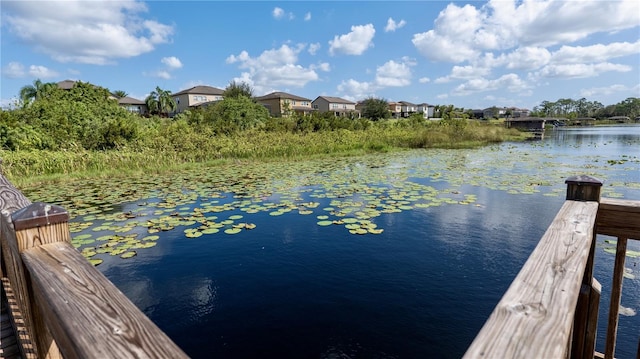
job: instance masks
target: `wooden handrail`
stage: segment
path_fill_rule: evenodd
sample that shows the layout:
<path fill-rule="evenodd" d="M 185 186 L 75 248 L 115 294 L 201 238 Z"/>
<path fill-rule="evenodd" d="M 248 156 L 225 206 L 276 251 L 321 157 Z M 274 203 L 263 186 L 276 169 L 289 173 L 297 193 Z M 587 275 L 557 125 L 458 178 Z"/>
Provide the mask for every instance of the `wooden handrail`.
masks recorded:
<path fill-rule="evenodd" d="M 71 245 L 67 214 L 61 207 L 40 203 L 32 203 L 0 173 L 0 208 L 2 215 L 0 222 L 0 236 L 3 260 L 3 271 L 15 293 L 17 305 L 22 314 L 30 339 L 36 345 L 31 355 L 43 358 L 187 358 L 186 354 L 153 323 L 119 290 L 100 272 L 94 267 Z"/>
<path fill-rule="evenodd" d="M 640 239 L 640 201 L 600 198 L 601 181 L 587 176 L 576 176 L 567 180 L 567 200 L 519 273 L 465 354 L 464 358 L 575 358 L 614 357 L 626 243 L 628 239 Z M 595 342 L 601 286 L 593 276 L 595 240 L 596 233 L 618 237 L 610 304 L 605 354 L 595 353 Z M 640 358 L 640 346 L 636 355 Z"/>
<path fill-rule="evenodd" d="M 583 277 L 593 238 L 593 231 L 598 206 L 598 202 L 566 201 L 535 249 L 514 280 L 465 354 L 463 358 L 562 358 L 568 356 L 575 309 L 577 303 Z"/>

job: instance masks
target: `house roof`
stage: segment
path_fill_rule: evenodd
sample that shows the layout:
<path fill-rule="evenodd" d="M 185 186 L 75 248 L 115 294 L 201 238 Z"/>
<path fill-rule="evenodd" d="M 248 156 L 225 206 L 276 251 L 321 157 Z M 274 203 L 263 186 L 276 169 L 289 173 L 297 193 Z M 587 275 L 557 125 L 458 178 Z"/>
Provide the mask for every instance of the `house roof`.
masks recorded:
<path fill-rule="evenodd" d="M 60 89 L 67 90 L 72 89 L 75 84 L 76 81 L 72 80 L 64 80 L 59 82 L 58 81 L 57 85 Z"/>
<path fill-rule="evenodd" d="M 302 101 L 311 101 L 310 99 L 298 96 L 283 92 L 273 92 L 266 95 L 259 97 L 256 98 L 256 100 L 261 101 L 261 100 L 278 99 L 288 99 Z"/>
<path fill-rule="evenodd" d="M 209 86 L 204 86 L 200 85 L 202 86 L 195 86 L 191 88 L 183 90 L 174 94 L 172 94 L 172 96 L 176 96 L 186 94 L 209 95 L 223 95 L 224 91 L 224 90 L 217 88 Z"/>
<path fill-rule="evenodd" d="M 427 103 L 421 103 L 416 106 L 433 107 L 434 107 L 434 106 Z"/>
<path fill-rule="evenodd" d="M 131 97 L 126 96 L 118 99 L 118 104 L 123 105 L 145 105 L 145 102 Z"/>
<path fill-rule="evenodd" d="M 313 102 L 317 101 L 319 99 L 323 99 L 328 102 L 331 103 L 353 104 L 355 104 L 354 102 L 343 99 L 338 97 L 322 96 L 318 96 Z"/>
<path fill-rule="evenodd" d="M 400 104 L 410 106 L 415 106 L 417 105 L 406 101 L 399 101 Z"/>

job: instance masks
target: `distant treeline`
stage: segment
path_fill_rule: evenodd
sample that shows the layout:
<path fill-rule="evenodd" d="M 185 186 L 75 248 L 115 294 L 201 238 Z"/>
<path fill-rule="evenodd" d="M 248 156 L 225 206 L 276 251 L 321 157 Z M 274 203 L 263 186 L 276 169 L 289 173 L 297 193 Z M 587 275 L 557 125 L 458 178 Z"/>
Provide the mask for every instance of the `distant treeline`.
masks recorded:
<path fill-rule="evenodd" d="M 640 98 L 630 97 L 616 104 L 605 106 L 601 103 L 597 101 L 587 101 L 584 97 L 578 100 L 568 99 L 560 99 L 554 102 L 544 101 L 539 105 L 534 108 L 531 114 L 532 116 L 547 117 L 562 117 L 571 119 L 578 118 L 591 118 L 604 119 L 616 116 L 625 116 L 633 119 L 640 116 Z"/>

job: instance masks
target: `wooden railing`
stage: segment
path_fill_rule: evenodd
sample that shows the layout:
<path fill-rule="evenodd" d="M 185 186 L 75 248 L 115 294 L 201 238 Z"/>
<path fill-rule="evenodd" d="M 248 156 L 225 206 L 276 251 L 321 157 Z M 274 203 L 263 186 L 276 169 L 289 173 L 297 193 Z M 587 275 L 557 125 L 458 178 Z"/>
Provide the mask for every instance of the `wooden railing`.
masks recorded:
<path fill-rule="evenodd" d="M 627 240 L 640 238 L 640 201 L 599 198 L 602 181 L 586 176 L 577 176 L 567 179 L 567 199 L 544 235 L 466 352 L 463 358 L 614 358 Z M 593 276 L 595 244 L 596 234 L 614 236 L 618 238 L 611 293 L 605 349 L 604 353 L 595 352 L 595 346 L 601 286 Z M 640 342 L 636 359 L 640 359 Z"/>
<path fill-rule="evenodd" d="M 67 212 L 59 206 L 42 203 L 32 203 L 0 173 L 0 240 L 2 255 L 2 282 L 14 305 L 10 305 L 24 358 L 187 358 L 186 354 L 99 271 L 92 266 L 71 244 Z"/>

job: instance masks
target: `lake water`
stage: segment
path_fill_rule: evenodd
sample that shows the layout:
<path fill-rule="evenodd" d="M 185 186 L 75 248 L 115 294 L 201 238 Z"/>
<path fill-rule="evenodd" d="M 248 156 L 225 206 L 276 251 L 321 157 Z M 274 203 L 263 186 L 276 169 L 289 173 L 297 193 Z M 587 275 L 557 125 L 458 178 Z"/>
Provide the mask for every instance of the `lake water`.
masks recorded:
<path fill-rule="evenodd" d="M 543 141 L 499 144 L 472 150 L 415 150 L 398 153 L 249 167 L 245 164 L 213 169 L 208 173 L 179 173 L 158 183 L 144 178 L 130 179 L 125 188 L 140 189 L 132 199 L 106 211 L 131 214 L 139 222 L 160 217 L 160 204 L 173 203 L 171 216 L 206 215 L 221 223 L 219 232 L 188 239 L 189 228 L 197 228 L 201 223 L 183 222 L 171 230 L 160 231 L 156 246 L 138 250 L 135 258 L 125 259 L 107 254 L 97 255 L 105 261 L 97 267 L 192 358 L 456 358 L 461 357 L 547 228 L 564 201 L 566 177 L 586 173 L 604 180 L 603 196 L 640 199 L 640 125 L 562 129 L 547 133 Z M 603 250 L 610 245 L 598 237 L 595 277 L 604 285 L 597 349 L 603 350 L 613 256 Z M 621 316 L 616 357 L 633 358 L 640 333 L 639 315 Z M 625 279 L 622 304 L 631 314 L 640 310 L 640 259 L 628 256 L 626 265 L 636 279 Z M 109 221 L 96 213 L 76 216 L 74 223 L 92 221 L 94 226 Z M 95 191 L 106 183 L 76 184 L 76 191 Z M 255 224 L 255 229 L 223 233 L 241 222 Z M 93 232 L 89 229 L 76 228 L 75 237 Z M 639 241 L 630 241 L 629 249 L 640 250 Z M 37 201 L 38 192 L 25 190 L 28 196 Z M 70 199 L 60 202 L 67 207 L 79 204 Z M 138 225 L 130 231 L 147 235 Z M 366 234 L 351 234 L 362 227 Z M 90 241 L 78 247 L 96 246 Z"/>

